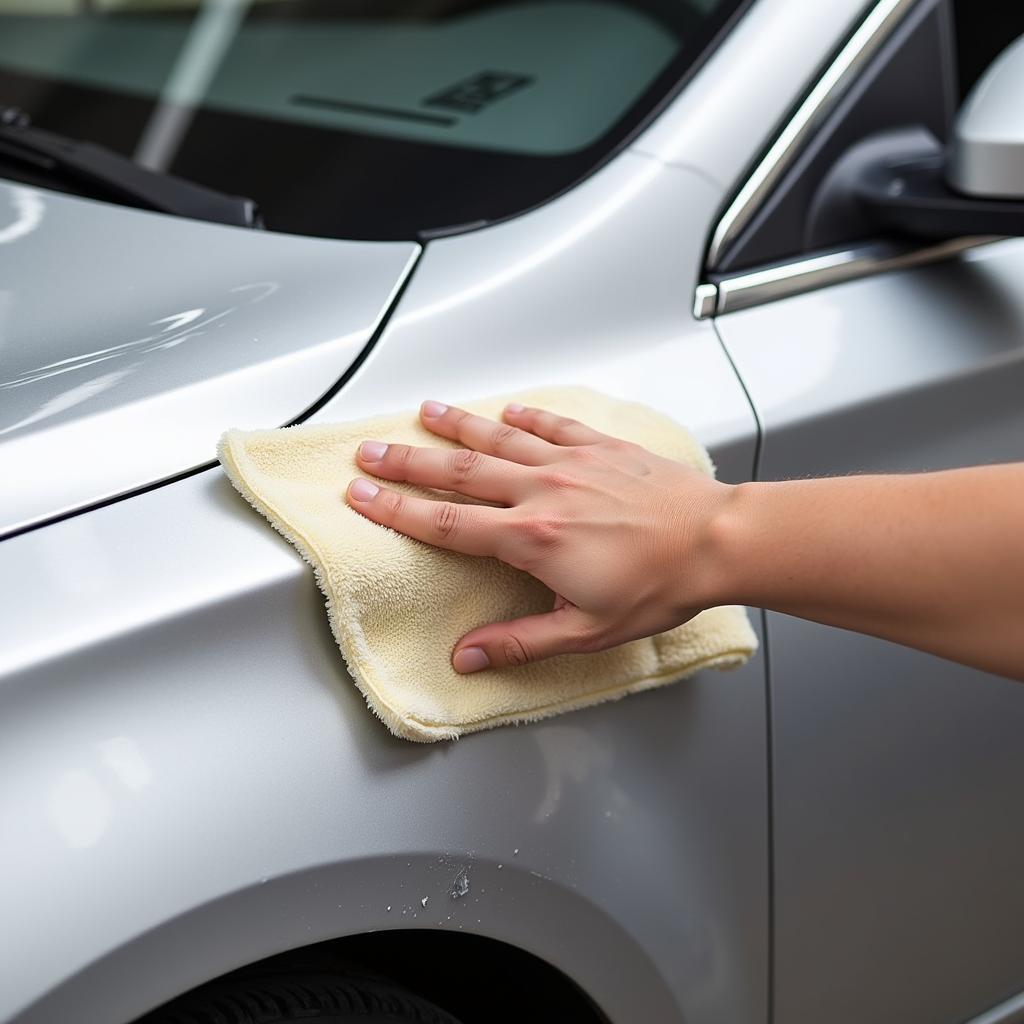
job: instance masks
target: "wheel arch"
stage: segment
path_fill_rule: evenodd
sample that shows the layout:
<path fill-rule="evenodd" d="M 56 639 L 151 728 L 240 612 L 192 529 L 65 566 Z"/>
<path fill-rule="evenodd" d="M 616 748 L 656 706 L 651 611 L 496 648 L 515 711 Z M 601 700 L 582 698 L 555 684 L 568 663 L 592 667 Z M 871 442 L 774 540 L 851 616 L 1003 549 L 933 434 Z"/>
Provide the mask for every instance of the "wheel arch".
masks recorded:
<path fill-rule="evenodd" d="M 512 977 L 519 994 L 502 989 L 503 1006 L 514 1008 L 533 987 L 575 1010 L 571 1019 L 587 1024 L 642 1018 L 681 1022 L 680 1010 L 661 975 L 637 943 L 608 914 L 566 886 L 510 864 L 473 861 L 474 890 L 461 899 L 452 898 L 446 889 L 452 869 L 443 855 L 432 853 L 373 858 L 316 868 L 266 880 L 195 907 L 144 932 L 94 960 L 16 1016 L 16 1024 L 42 1024 L 62 1019 L 128 1023 L 200 986 L 238 972 L 280 971 L 307 965 L 360 968 L 391 979 L 456 1013 L 476 1010 L 490 985 Z M 485 915 L 478 901 L 487 899 L 490 882 L 494 898 Z M 407 895 L 404 878 L 421 880 Z M 438 885 L 421 884 L 434 875 Z"/>
<path fill-rule="evenodd" d="M 490 1024 L 512 1024 L 532 1019 L 541 1012 L 548 1018 L 584 1024 L 608 1024 L 608 1018 L 574 981 L 551 964 L 533 954 L 502 941 L 473 933 L 406 928 L 363 933 L 304 946 L 249 964 L 204 983 L 139 1019 L 136 1024 L 159 1024 L 164 1018 L 160 1011 L 173 1011 L 208 992 L 211 1000 L 227 985 L 278 979 L 293 979 L 301 984 L 303 977 L 327 974 L 379 980 L 392 983 L 430 1001 L 465 1022 L 486 1020 Z"/>

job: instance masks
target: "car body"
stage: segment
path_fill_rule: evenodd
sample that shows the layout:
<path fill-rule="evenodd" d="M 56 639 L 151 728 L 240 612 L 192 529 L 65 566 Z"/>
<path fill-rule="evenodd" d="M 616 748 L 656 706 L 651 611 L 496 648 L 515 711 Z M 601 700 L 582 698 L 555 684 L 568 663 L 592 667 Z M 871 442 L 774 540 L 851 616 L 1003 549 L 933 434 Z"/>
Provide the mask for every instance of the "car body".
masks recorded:
<path fill-rule="evenodd" d="M 4 949 L 0 1017 L 11 1024 L 130 1021 L 207 981 L 272 956 L 390 933 L 493 970 L 525 950 L 587 996 L 595 1018 L 618 1022 L 943 1022 L 1016 1020 L 1024 987 L 1024 742 L 1024 692 L 1016 684 L 877 640 L 772 613 L 752 612 L 764 650 L 746 666 L 546 721 L 422 747 L 392 737 L 368 711 L 342 665 L 308 566 L 237 497 L 211 457 L 222 428 L 340 420 L 555 383 L 576 383 L 655 406 L 691 427 L 728 481 L 874 470 L 916 470 L 1024 457 L 1024 245 L 1013 239 L 966 245 L 957 252 L 852 250 L 853 274 L 823 279 L 804 254 L 728 269 L 709 260 L 709 238 L 739 208 L 754 227 L 833 121 L 842 120 L 873 68 L 926 24 L 951 25 L 945 3 L 760 0 L 737 12 L 692 74 L 631 137 L 569 189 L 494 223 L 425 239 L 337 240 L 205 224 L 12 183 L 0 183 L 7 336 L 13 339 L 21 405 L 0 426 L 6 537 L 0 544 L 0 770 Z M 465 871 L 470 891 L 453 898 L 452 881 Z"/>

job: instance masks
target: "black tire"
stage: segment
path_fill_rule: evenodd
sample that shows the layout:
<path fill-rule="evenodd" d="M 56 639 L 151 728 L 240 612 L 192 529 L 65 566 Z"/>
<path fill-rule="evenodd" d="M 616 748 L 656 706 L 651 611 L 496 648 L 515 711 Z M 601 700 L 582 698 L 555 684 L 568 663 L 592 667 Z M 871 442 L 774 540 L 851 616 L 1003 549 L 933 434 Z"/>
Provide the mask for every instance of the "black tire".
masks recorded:
<path fill-rule="evenodd" d="M 139 1020 L 136 1024 L 289 1024 L 300 1021 L 321 1024 L 461 1024 L 458 1020 L 439 1007 L 389 982 L 355 975 L 313 972 L 289 975 L 272 975 L 213 982 L 179 998 Z"/>

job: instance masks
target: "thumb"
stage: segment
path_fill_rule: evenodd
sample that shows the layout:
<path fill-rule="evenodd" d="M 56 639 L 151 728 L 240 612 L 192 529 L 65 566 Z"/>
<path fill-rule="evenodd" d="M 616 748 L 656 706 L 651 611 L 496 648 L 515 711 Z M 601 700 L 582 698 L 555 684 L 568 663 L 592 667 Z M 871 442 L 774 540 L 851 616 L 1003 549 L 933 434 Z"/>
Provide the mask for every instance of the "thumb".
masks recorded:
<path fill-rule="evenodd" d="M 542 660 L 555 655 L 580 651 L 593 628 L 589 617 L 576 606 L 560 599 L 555 609 L 549 612 L 491 624 L 473 631 L 462 638 L 458 643 L 452 657 L 452 665 L 456 672 L 466 674 L 489 668 L 512 667 Z"/>

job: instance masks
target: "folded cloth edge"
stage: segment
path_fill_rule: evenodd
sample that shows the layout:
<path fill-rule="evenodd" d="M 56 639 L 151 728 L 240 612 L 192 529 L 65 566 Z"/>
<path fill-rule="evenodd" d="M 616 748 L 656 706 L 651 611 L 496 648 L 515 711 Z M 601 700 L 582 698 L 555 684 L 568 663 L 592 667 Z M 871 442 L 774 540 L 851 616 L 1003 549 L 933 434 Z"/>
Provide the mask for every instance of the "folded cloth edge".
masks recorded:
<path fill-rule="evenodd" d="M 704 611 L 703 616 L 742 614 L 745 646 L 725 650 L 690 664 L 684 670 L 677 667 L 640 677 L 627 684 L 616 683 L 605 691 L 589 692 L 576 699 L 565 699 L 519 712 L 505 713 L 455 725 L 427 721 L 394 708 L 384 696 L 385 687 L 380 685 L 369 670 L 376 664 L 353 608 L 338 607 L 326 579 L 325 562 L 314 541 L 292 525 L 270 499 L 250 486 L 242 463 L 252 465 L 241 439 L 278 434 L 283 430 L 330 430 L 337 425 L 324 423 L 252 430 L 228 429 L 217 442 L 217 456 L 231 483 L 247 502 L 257 511 L 290 543 L 313 570 L 316 584 L 325 600 L 330 629 L 348 671 L 371 711 L 396 735 L 413 742 L 426 743 L 459 738 L 462 734 L 511 724 L 524 724 L 601 703 L 606 703 L 662 685 L 668 680 L 684 680 L 707 668 L 722 670 L 743 665 L 758 648 L 758 640 L 743 610 L 737 606 L 722 606 Z M 340 631 L 343 624 L 349 633 L 347 640 L 355 648 L 363 650 L 363 665 L 350 655 Z M 707 471 L 713 475 L 714 467 L 705 452 Z M 250 479 L 258 476 L 258 470 L 248 473 Z"/>

